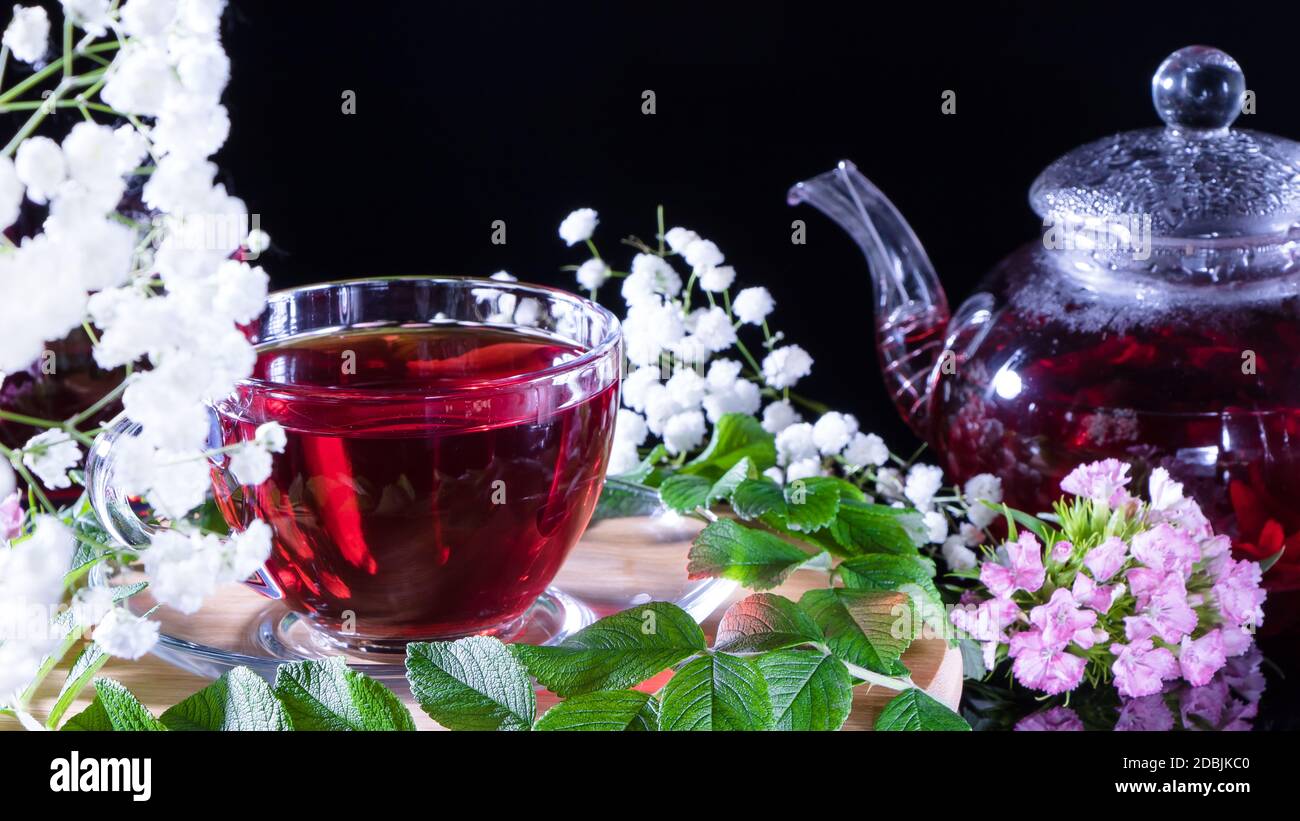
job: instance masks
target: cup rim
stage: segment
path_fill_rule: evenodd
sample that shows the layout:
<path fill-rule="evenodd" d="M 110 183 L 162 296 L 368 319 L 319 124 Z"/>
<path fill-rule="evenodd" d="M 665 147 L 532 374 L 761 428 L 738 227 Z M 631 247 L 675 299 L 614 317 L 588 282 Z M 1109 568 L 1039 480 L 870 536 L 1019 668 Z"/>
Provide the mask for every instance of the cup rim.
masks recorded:
<path fill-rule="evenodd" d="M 462 287 L 484 287 L 575 303 L 585 311 L 593 312 L 607 322 L 607 328 L 599 342 L 573 359 L 539 370 L 485 381 L 475 393 L 489 393 L 499 390 L 517 390 L 536 382 L 548 380 L 579 370 L 606 357 L 619 348 L 622 338 L 621 322 L 613 312 L 591 299 L 564 289 L 519 281 L 464 276 L 381 275 L 332 280 L 276 290 L 267 295 L 267 308 L 278 298 L 286 298 L 302 292 L 379 282 L 421 282 Z M 399 390 L 363 391 L 315 386 L 305 386 L 250 377 L 236 381 L 235 388 L 246 387 L 263 393 L 299 396 L 309 393 L 315 401 L 343 400 L 351 402 L 372 400 L 382 401 L 397 397 L 410 400 L 434 400 L 460 396 L 464 393 L 429 393 Z"/>

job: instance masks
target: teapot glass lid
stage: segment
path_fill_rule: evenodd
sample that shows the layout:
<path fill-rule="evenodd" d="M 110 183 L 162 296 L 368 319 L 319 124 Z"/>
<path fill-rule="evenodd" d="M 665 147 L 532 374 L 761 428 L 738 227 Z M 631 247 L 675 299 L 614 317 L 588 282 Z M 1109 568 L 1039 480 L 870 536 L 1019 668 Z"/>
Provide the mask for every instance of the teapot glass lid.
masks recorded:
<path fill-rule="evenodd" d="M 1030 188 L 1030 204 L 1044 221 L 1080 223 L 1149 217 L 1153 236 L 1177 239 L 1274 236 L 1284 234 L 1300 221 L 1300 142 L 1232 126 L 1247 100 L 1244 76 L 1237 62 L 1220 50 L 1196 45 L 1175 52 L 1163 62 L 1152 79 L 1153 104 L 1166 126 L 1121 133 L 1081 146 L 1047 166 Z"/>

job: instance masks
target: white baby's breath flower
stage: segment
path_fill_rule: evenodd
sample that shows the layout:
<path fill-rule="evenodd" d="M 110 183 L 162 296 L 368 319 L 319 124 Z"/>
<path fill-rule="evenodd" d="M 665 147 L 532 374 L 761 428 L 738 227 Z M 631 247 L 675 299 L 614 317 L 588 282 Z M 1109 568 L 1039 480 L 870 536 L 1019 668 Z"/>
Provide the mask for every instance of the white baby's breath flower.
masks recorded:
<path fill-rule="evenodd" d="M 763 410 L 762 426 L 765 431 L 774 435 L 779 434 L 789 426 L 803 421 L 801 416 L 794 408 L 790 401 L 782 399 L 771 403 Z"/>
<path fill-rule="evenodd" d="M 13 161 L 8 156 L 0 157 L 0 231 L 9 227 L 17 220 L 21 212 L 21 207 L 25 194 L 25 187 L 18 177 Z"/>
<path fill-rule="evenodd" d="M 64 8 L 65 14 L 70 18 L 81 28 L 92 35 L 101 36 L 107 33 L 108 27 L 111 23 L 109 16 L 110 0 L 60 0 Z"/>
<path fill-rule="evenodd" d="M 267 422 L 260 425 L 255 432 L 255 441 L 270 453 L 283 453 L 287 444 L 287 436 L 285 430 L 279 422 Z"/>
<path fill-rule="evenodd" d="M 733 302 L 733 312 L 740 321 L 748 324 L 761 325 L 774 308 L 775 304 L 770 292 L 764 287 L 750 287 L 740 291 Z"/>
<path fill-rule="evenodd" d="M 271 244 L 271 237 L 266 231 L 259 229 L 252 229 L 245 240 L 245 245 L 253 255 L 260 255 L 270 248 Z"/>
<path fill-rule="evenodd" d="M 921 464 L 913 465 L 908 472 L 904 486 L 904 494 L 918 510 L 927 510 L 930 506 L 934 497 L 942 486 L 943 476 L 942 470 L 936 466 Z"/>
<path fill-rule="evenodd" d="M 3 34 L 3 45 L 8 47 L 16 59 L 30 64 L 36 63 L 44 57 L 48 49 L 50 30 L 50 22 L 46 10 L 39 6 L 22 7 L 16 4 L 13 8 L 13 17 Z"/>
<path fill-rule="evenodd" d="M 51 612 L 63 596 L 64 581 L 75 547 L 72 532 L 56 518 L 42 515 L 35 518 L 32 536 L 11 546 L 0 543 L 0 677 L 0 703 L 8 703 L 13 695 L 32 680 L 44 655 L 55 647 L 56 641 L 49 628 Z"/>
<path fill-rule="evenodd" d="M 702 402 L 710 423 L 715 423 L 724 415 L 730 413 L 739 413 L 751 416 L 757 412 L 761 404 L 761 393 L 757 384 L 743 379 L 733 381 L 729 387 L 721 390 L 711 389 Z"/>
<path fill-rule="evenodd" d="M 266 449 L 254 443 L 250 442 L 237 447 L 229 454 L 229 468 L 241 485 L 249 486 L 257 486 L 269 479 L 272 469 L 272 456 Z"/>
<path fill-rule="evenodd" d="M 649 434 L 645 419 L 639 414 L 629 409 L 619 409 L 617 416 L 614 436 L 616 441 L 623 441 L 630 442 L 635 448 L 644 444 Z"/>
<path fill-rule="evenodd" d="M 706 430 L 705 417 L 698 409 L 676 414 L 667 420 L 664 426 L 663 435 L 664 444 L 669 453 L 674 455 L 692 450 L 700 446 L 704 441 Z"/>
<path fill-rule="evenodd" d="M 731 266 L 709 266 L 699 273 L 699 283 L 701 288 L 706 291 L 718 293 L 725 291 L 731 286 L 735 279 L 735 269 Z"/>
<path fill-rule="evenodd" d="M 726 260 L 716 244 L 710 240 L 696 239 L 682 249 L 681 254 L 686 263 L 694 269 L 700 270 L 721 265 Z"/>
<path fill-rule="evenodd" d="M 206 43 L 186 50 L 177 62 L 176 71 L 183 87 L 188 91 L 215 104 L 219 99 L 229 80 L 230 74 L 230 60 L 218 43 Z"/>
<path fill-rule="evenodd" d="M 788 482 L 793 482 L 803 479 L 827 475 L 820 458 L 808 457 L 791 463 L 786 469 L 786 477 Z"/>
<path fill-rule="evenodd" d="M 865 434 L 860 432 L 855 434 L 843 454 L 845 461 L 856 470 L 868 466 L 882 466 L 889 460 L 889 450 L 881 438 L 875 434 Z"/>
<path fill-rule="evenodd" d="M 773 467 L 766 470 L 761 474 L 779 485 L 785 485 L 785 478 L 784 471 L 778 467 Z"/>
<path fill-rule="evenodd" d="M 259 520 L 254 520 L 241 532 L 233 534 L 226 548 L 226 567 L 218 578 L 223 581 L 240 581 L 247 578 L 259 570 L 270 556 L 272 545 L 272 530 L 266 522 Z"/>
<path fill-rule="evenodd" d="M 941 550 L 942 555 L 951 570 L 955 571 L 972 569 L 977 565 L 977 558 L 975 552 L 965 545 L 959 536 L 951 536 L 944 540 Z"/>
<path fill-rule="evenodd" d="M 123 29 L 134 37 L 155 38 L 163 35 L 176 17 L 177 7 L 177 0 L 130 0 L 122 7 L 121 18 Z"/>
<path fill-rule="evenodd" d="M 175 76 L 165 51 L 156 45 L 135 42 L 130 44 L 119 53 L 107 75 L 107 80 L 100 94 L 101 98 L 112 107 L 123 112 L 156 117 L 162 112 L 168 98 L 179 92 L 181 83 Z"/>
<path fill-rule="evenodd" d="M 778 464 L 784 466 L 804 459 L 817 457 L 818 451 L 813 436 L 813 426 L 808 423 L 800 422 L 788 426 L 776 435 L 775 440 Z"/>
<path fill-rule="evenodd" d="M 706 378 L 709 384 L 709 389 L 713 391 L 727 391 L 738 379 L 742 369 L 742 364 L 736 360 L 725 358 L 714 359 L 710 364 Z"/>
<path fill-rule="evenodd" d="M 988 473 L 982 473 L 973 477 L 966 482 L 963 489 L 963 497 L 969 509 L 967 517 L 971 523 L 980 528 L 988 527 L 998 516 L 997 511 L 983 504 L 984 500 L 996 505 L 1002 501 L 1003 493 L 1000 478 Z"/>
<path fill-rule="evenodd" d="M 570 213 L 562 222 L 559 228 L 559 234 L 569 247 L 590 239 L 599 221 L 597 212 L 589 208 L 581 208 Z"/>
<path fill-rule="evenodd" d="M 650 386 L 659 384 L 661 374 L 658 367 L 641 367 L 629 373 L 622 383 L 623 402 L 628 407 L 638 411 L 644 409 L 646 393 Z"/>
<path fill-rule="evenodd" d="M 116 608 L 107 614 L 98 625 L 93 634 L 94 641 L 103 651 L 113 656 L 130 660 L 138 659 L 150 651 L 157 644 L 160 628 L 160 624 L 136 616 L 121 608 Z"/>
<path fill-rule="evenodd" d="M 673 253 L 681 254 L 687 246 L 691 243 L 699 239 L 699 236 L 693 231 L 680 227 L 673 227 L 666 232 L 664 238 Z"/>
<path fill-rule="evenodd" d="M 858 422 L 854 416 L 833 411 L 823 414 L 814 425 L 814 439 L 820 452 L 825 455 L 834 455 L 839 453 L 848 445 L 852 438 L 858 431 Z"/>
<path fill-rule="evenodd" d="M 610 276 L 610 267 L 602 260 L 598 258 L 592 258 L 581 265 L 576 272 L 577 281 L 585 290 L 594 290 L 600 287 Z"/>
<path fill-rule="evenodd" d="M 15 168 L 18 178 L 26 185 L 28 198 L 39 204 L 45 204 L 67 176 L 67 166 L 63 152 L 59 145 L 47 137 L 39 136 L 26 138 L 19 146 L 15 156 Z"/>
<path fill-rule="evenodd" d="M 901 499 L 903 495 L 903 477 L 899 470 L 893 468 L 883 467 L 876 471 L 875 494 L 889 500 Z"/>
<path fill-rule="evenodd" d="M 810 374 L 813 363 L 812 357 L 799 345 L 788 345 L 771 351 L 764 359 L 762 364 L 764 379 L 771 387 L 782 389 L 792 387 L 802 378 Z"/>
<path fill-rule="evenodd" d="M 23 447 L 23 462 L 26 467 L 35 473 L 46 487 L 52 489 L 65 489 L 71 486 L 71 480 L 67 472 L 81 462 L 82 450 L 66 431 L 59 429 L 50 429 L 34 436 Z"/>
<path fill-rule="evenodd" d="M 635 256 L 631 262 L 629 275 L 624 281 L 621 294 L 629 305 L 653 301 L 659 301 L 661 297 L 673 298 L 681 292 L 682 281 L 680 276 L 670 263 L 655 254 L 640 253 Z"/>
<path fill-rule="evenodd" d="M 630 441 L 616 439 L 611 446 L 609 460 L 606 471 L 607 475 L 614 476 L 631 472 L 638 467 L 640 460 L 637 446 Z"/>
<path fill-rule="evenodd" d="M 670 303 L 647 303 L 630 306 L 623 327 L 627 357 L 631 363 L 641 366 L 656 365 L 662 352 L 670 347 L 686 334 L 680 310 Z"/>
<path fill-rule="evenodd" d="M 929 543 L 940 544 L 948 537 L 948 523 L 947 519 L 941 512 L 932 510 L 924 513 L 923 518 L 924 525 L 927 529 L 927 535 Z"/>
<path fill-rule="evenodd" d="M 710 308 L 700 315 L 696 321 L 693 335 L 708 351 L 717 352 L 725 350 L 733 346 L 737 340 L 737 336 L 730 320 L 723 309 L 717 306 Z"/>
<path fill-rule="evenodd" d="M 113 592 L 108 587 L 94 586 L 80 589 L 73 597 L 71 607 L 75 621 L 78 625 L 89 626 L 98 624 L 114 608 Z"/>
<path fill-rule="evenodd" d="M 670 398 L 675 402 L 680 410 L 693 410 L 699 407 L 704 397 L 707 387 L 706 380 L 693 369 L 679 369 L 668 381 L 666 385 Z"/>

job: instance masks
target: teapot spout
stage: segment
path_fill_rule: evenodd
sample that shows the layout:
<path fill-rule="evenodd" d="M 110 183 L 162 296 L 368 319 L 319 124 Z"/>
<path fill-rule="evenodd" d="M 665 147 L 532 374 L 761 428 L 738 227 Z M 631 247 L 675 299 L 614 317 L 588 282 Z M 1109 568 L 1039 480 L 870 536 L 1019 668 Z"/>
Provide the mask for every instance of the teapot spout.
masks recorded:
<path fill-rule="evenodd" d="M 810 203 L 825 214 L 853 237 L 866 256 L 873 283 L 877 348 L 887 387 L 898 410 L 911 429 L 923 439 L 930 441 L 930 397 L 934 373 L 944 348 L 944 335 L 950 316 L 946 298 L 927 255 L 906 221 L 883 193 L 846 160 L 830 171 L 795 185 L 788 192 L 788 204 Z"/>

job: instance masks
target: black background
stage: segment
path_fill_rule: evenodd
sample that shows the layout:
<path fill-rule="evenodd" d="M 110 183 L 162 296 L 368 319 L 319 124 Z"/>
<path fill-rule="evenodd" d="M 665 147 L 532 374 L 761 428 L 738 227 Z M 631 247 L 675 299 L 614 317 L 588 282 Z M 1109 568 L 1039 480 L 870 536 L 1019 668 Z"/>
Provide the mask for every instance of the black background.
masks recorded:
<path fill-rule="evenodd" d="M 564 247 L 555 230 L 570 209 L 590 205 L 602 214 L 596 241 L 624 269 L 632 252 L 616 245 L 625 235 L 653 236 L 655 204 L 665 205 L 670 225 L 683 224 L 716 241 L 739 272 L 738 286 L 765 284 L 779 301 L 774 323 L 818 360 L 805 392 L 855 414 L 902 452 L 914 444 L 886 401 L 871 349 L 870 285 L 864 260 L 846 235 L 813 210 L 785 205 L 786 188 L 849 157 L 893 199 L 925 244 L 955 307 L 994 262 L 1040 230 L 1026 200 L 1028 185 L 1046 164 L 1075 145 L 1119 130 L 1159 125 L 1150 101 L 1149 78 L 1167 53 L 1190 43 L 1216 44 L 1241 61 L 1258 111 L 1237 124 L 1300 138 L 1295 39 L 1300 16 L 1293 4 L 1254 8 L 1244 3 L 969 4 L 958 7 L 902 2 L 855 4 L 855 12 L 809 4 L 521 3 L 232 1 L 223 34 L 233 61 L 231 138 L 220 159 L 225 181 L 260 216 L 276 245 L 263 260 L 277 287 L 361 275 L 428 273 L 486 275 L 503 268 L 526 280 L 576 287 L 560 266 L 584 261 L 585 251 Z M 807 245 L 792 245 L 790 222 L 798 217 L 808 223 Z M 941 94 L 956 91 L 956 115 L 941 114 Z M 507 244 L 491 244 L 491 223 L 507 224 Z M 641 114 L 642 91 L 656 93 L 657 113 Z M 343 91 L 356 92 L 356 114 L 342 114 Z M 615 288 L 606 288 L 605 302 L 621 308 Z"/>

